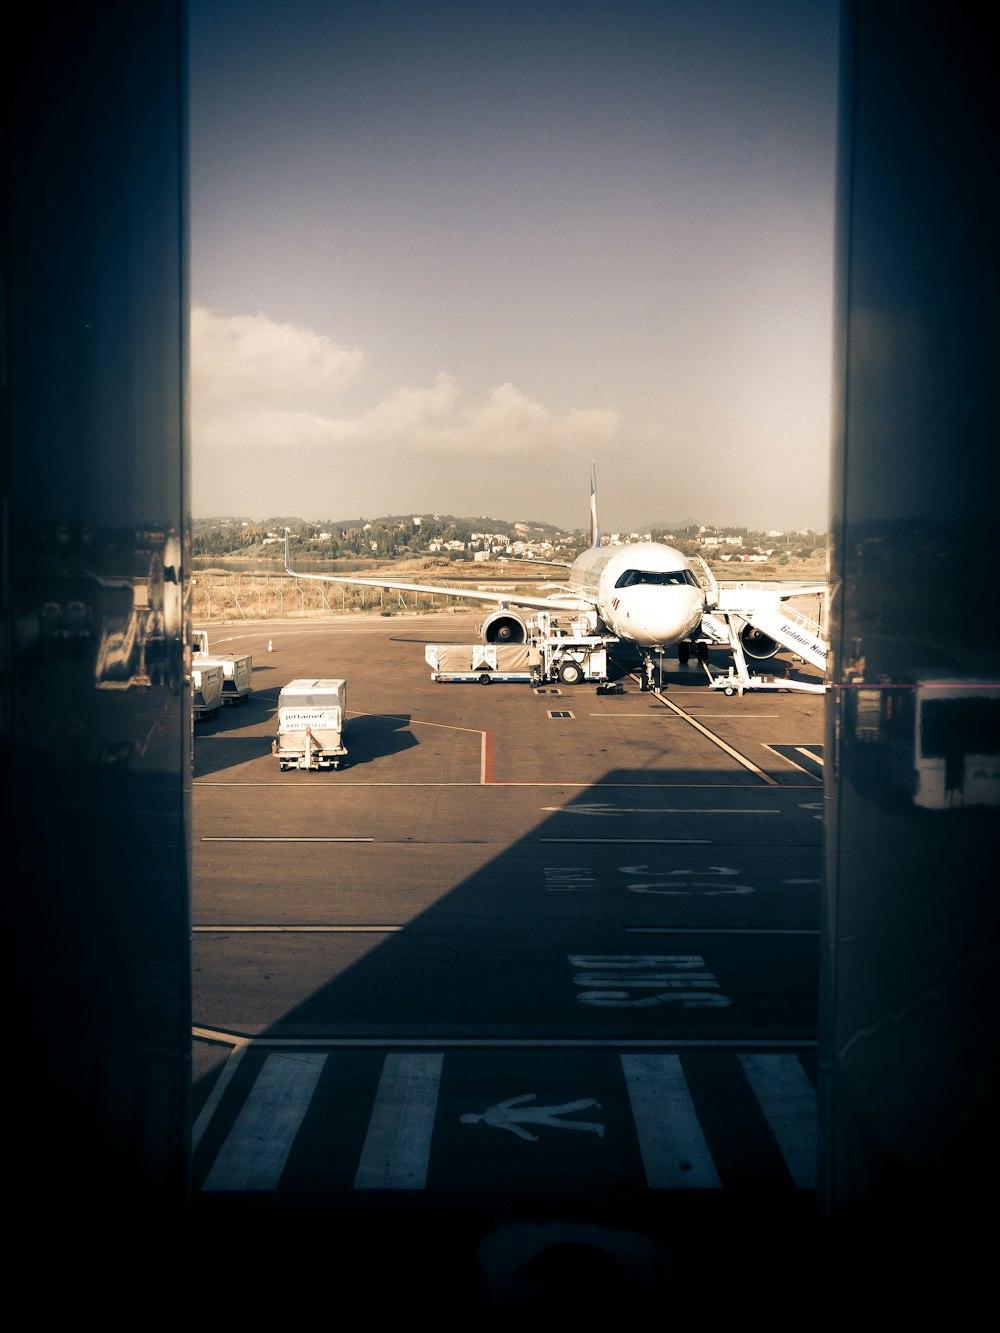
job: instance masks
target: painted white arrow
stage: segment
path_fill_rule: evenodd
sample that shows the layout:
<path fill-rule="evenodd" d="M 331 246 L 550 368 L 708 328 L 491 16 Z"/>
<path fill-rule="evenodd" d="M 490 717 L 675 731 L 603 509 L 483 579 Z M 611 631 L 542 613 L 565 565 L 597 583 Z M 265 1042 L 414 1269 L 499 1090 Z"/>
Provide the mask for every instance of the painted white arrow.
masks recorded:
<path fill-rule="evenodd" d="M 553 1106 L 526 1107 L 522 1104 L 536 1100 L 538 1094 L 528 1094 L 512 1098 L 490 1107 L 481 1114 L 469 1113 L 460 1115 L 461 1122 L 470 1124 L 481 1123 L 508 1130 L 524 1140 L 538 1141 L 538 1136 L 522 1128 L 522 1122 L 562 1129 L 585 1130 L 603 1137 L 605 1125 L 596 1122 L 576 1121 L 559 1119 L 561 1115 L 593 1107 L 599 1109 L 601 1104 L 592 1098 L 588 1098 Z"/>

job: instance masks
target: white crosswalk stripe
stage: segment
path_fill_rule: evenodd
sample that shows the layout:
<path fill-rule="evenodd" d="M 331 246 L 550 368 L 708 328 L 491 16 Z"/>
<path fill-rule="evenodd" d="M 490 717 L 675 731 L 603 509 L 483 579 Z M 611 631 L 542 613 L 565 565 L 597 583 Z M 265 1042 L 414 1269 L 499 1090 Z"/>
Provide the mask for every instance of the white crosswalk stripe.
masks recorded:
<path fill-rule="evenodd" d="M 793 1179 L 800 1188 L 815 1188 L 817 1175 L 817 1120 L 815 1092 L 795 1055 L 780 1054 L 748 1054 L 740 1056 L 740 1063 L 777 1141 Z"/>
<path fill-rule="evenodd" d="M 496 1075 L 486 1066 L 481 1105 L 459 1053 L 449 1055 L 449 1069 L 463 1091 L 457 1115 L 454 1099 L 443 1116 L 440 1104 L 445 1058 L 442 1052 L 366 1053 L 352 1078 L 342 1060 L 325 1071 L 327 1055 L 304 1051 L 266 1054 L 251 1085 L 252 1064 L 242 1075 L 243 1100 L 227 1132 L 224 1125 L 239 1091 L 222 1076 L 223 1095 L 209 1098 L 199 1124 L 204 1157 L 214 1153 L 201 1187 L 202 1191 L 275 1191 L 299 1174 L 334 1170 L 339 1187 L 363 1191 L 418 1191 L 426 1189 L 433 1146 L 446 1179 L 449 1151 L 471 1142 L 460 1124 L 476 1123 L 479 1141 L 491 1147 L 480 1159 L 487 1174 L 496 1151 L 515 1139 L 544 1146 L 520 1159 L 527 1172 L 567 1140 L 580 1140 L 570 1129 L 593 1131 L 594 1142 L 624 1144 L 631 1140 L 636 1175 L 652 1190 L 719 1190 L 726 1186 L 726 1169 L 759 1169 L 760 1152 L 782 1158 L 795 1188 L 817 1188 L 817 1117 L 815 1089 L 798 1056 L 791 1053 L 741 1053 L 722 1069 L 728 1098 L 756 1101 L 772 1137 L 770 1148 L 761 1147 L 762 1124 L 744 1126 L 728 1107 L 724 1116 L 699 1114 L 696 1077 L 692 1093 L 690 1074 L 704 1068 L 696 1055 L 654 1052 L 609 1054 L 599 1072 L 592 1063 L 581 1070 L 581 1086 L 565 1101 L 566 1078 L 553 1102 L 526 1090 L 545 1086 L 538 1065 L 527 1064 L 523 1087 L 501 1087 L 518 1095 L 497 1096 Z M 353 1129 L 332 1134 L 312 1110 L 317 1089 L 324 1087 L 321 1117 L 350 1115 Z M 313 1127 L 289 1169 L 290 1153 L 307 1122 Z M 710 1070 L 713 1099 L 718 1096 L 720 1068 L 717 1056 Z M 623 1129 L 630 1111 L 634 1138 Z M 220 1122 L 210 1134 L 209 1120 Z"/>
<path fill-rule="evenodd" d="M 326 1060 L 325 1054 L 269 1054 L 202 1188 L 206 1190 L 272 1190 L 277 1187 L 290 1150 L 307 1110 Z"/>
<path fill-rule="evenodd" d="M 621 1054 L 621 1062 L 626 1080 L 648 1185 L 652 1188 L 718 1188 L 722 1185 L 700 1126 L 678 1056 L 667 1054 Z"/>
<path fill-rule="evenodd" d="M 425 1187 L 443 1059 L 443 1054 L 388 1054 L 385 1060 L 374 1107 L 355 1180 L 355 1189 L 421 1189 Z"/>

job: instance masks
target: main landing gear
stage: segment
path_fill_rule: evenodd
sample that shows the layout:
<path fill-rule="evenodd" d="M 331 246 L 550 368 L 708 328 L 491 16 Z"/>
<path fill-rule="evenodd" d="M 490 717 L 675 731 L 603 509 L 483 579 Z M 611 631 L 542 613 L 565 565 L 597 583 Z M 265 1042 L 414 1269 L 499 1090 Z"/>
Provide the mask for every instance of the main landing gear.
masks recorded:
<path fill-rule="evenodd" d="M 703 665 L 707 663 L 708 657 L 708 645 L 700 641 L 693 645 L 689 642 L 684 641 L 679 643 L 677 647 L 678 663 L 682 666 L 688 665 L 691 659 L 692 647 L 694 647 L 697 662 Z"/>

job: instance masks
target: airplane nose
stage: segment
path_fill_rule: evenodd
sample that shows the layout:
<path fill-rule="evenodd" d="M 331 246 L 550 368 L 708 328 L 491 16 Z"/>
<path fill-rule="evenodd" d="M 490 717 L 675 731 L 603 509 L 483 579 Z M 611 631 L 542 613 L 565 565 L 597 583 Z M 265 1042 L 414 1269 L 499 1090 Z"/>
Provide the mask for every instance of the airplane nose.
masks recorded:
<path fill-rule="evenodd" d="M 700 591 L 687 585 L 672 587 L 638 585 L 621 591 L 615 613 L 617 627 L 642 647 L 659 647 L 674 644 L 688 637 L 699 625 L 703 608 L 703 597 Z"/>

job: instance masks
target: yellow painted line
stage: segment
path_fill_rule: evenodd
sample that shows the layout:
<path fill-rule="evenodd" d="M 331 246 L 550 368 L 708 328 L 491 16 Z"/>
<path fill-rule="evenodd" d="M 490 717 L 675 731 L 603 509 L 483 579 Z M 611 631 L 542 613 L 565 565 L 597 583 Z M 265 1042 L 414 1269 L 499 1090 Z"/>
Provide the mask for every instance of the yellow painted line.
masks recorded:
<path fill-rule="evenodd" d="M 755 714 L 743 712 L 726 711 L 721 713 L 711 714 L 701 714 L 702 717 L 743 720 L 749 718 L 757 719 L 762 718 L 772 720 L 778 718 L 779 714 Z M 593 717 L 604 718 L 632 717 L 649 718 L 650 712 L 596 712 L 589 715 Z"/>
<path fill-rule="evenodd" d="M 702 725 L 683 710 L 675 705 L 660 692 L 654 689 L 653 694 L 664 706 L 669 708 L 680 718 L 685 721 L 740 764 L 760 778 L 764 782 L 770 785 L 779 785 L 776 779 L 767 774 L 750 760 Z"/>

